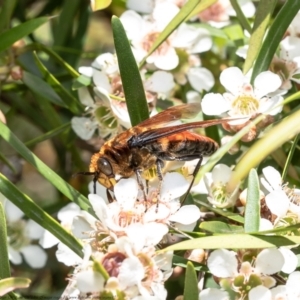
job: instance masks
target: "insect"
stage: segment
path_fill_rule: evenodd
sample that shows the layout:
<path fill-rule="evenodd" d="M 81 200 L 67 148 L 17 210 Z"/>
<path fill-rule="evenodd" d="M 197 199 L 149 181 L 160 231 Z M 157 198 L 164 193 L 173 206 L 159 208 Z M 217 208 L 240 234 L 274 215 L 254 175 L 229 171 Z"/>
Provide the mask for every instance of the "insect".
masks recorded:
<path fill-rule="evenodd" d="M 135 174 L 141 190 L 146 201 L 146 194 L 142 178 L 142 172 L 156 166 L 158 176 L 160 184 L 158 189 L 159 191 L 163 179 L 162 170 L 165 161 L 187 161 L 199 158 L 198 163 L 193 173 L 194 178 L 201 165 L 203 156 L 208 156 L 214 153 L 218 149 L 218 145 L 214 140 L 196 133 L 188 131 L 194 128 L 202 128 L 227 122 L 233 119 L 223 119 L 193 122 L 176 125 L 172 125 L 171 123 L 180 119 L 186 119 L 195 117 L 200 110 L 200 104 L 196 103 L 190 103 L 169 108 L 162 112 L 119 134 L 115 137 L 108 141 L 101 147 L 100 151 L 92 156 L 89 168 L 89 172 L 84 172 L 80 174 L 94 175 L 94 193 L 97 181 L 108 189 L 113 190 L 113 187 L 118 180 L 122 178 L 128 178 Z"/>

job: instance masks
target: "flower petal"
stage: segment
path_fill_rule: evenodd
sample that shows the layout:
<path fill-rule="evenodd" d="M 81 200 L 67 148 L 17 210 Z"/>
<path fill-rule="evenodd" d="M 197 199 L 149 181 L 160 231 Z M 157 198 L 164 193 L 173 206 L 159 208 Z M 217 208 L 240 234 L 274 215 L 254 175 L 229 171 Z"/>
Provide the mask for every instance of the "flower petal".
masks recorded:
<path fill-rule="evenodd" d="M 223 164 L 219 164 L 215 166 L 212 172 L 212 179 L 214 184 L 222 183 L 223 184 L 227 183 L 231 177 L 232 173 L 232 170 L 227 165 Z"/>
<path fill-rule="evenodd" d="M 229 298 L 228 292 L 224 291 L 214 288 L 207 288 L 203 290 L 199 293 L 199 299 L 204 300 L 217 300 L 215 299 L 222 300 L 228 300 Z"/>
<path fill-rule="evenodd" d="M 127 178 L 129 179 L 121 179 L 114 187 L 114 191 L 115 197 L 121 207 L 125 210 L 131 210 L 134 205 L 137 199 L 138 191 L 138 185 L 136 180 L 132 178 Z"/>
<path fill-rule="evenodd" d="M 47 255 L 45 251 L 40 246 L 36 245 L 30 245 L 23 247 L 20 251 L 23 255 L 25 260 L 31 268 L 41 268 L 45 266 L 47 259 Z"/>
<path fill-rule="evenodd" d="M 82 271 L 74 275 L 76 279 L 78 289 L 83 293 L 90 293 L 102 291 L 104 288 L 104 283 L 105 281 L 102 275 L 98 272 L 92 271 L 93 270 L 88 270 L 86 271 Z"/>
<path fill-rule="evenodd" d="M 295 271 L 296 267 L 297 269 L 298 260 L 297 256 L 289 249 L 285 247 L 280 247 L 279 250 L 282 254 L 284 257 L 284 264 L 281 270 L 283 272 L 289 274 Z"/>
<path fill-rule="evenodd" d="M 289 199 L 284 191 L 280 188 L 276 190 L 265 196 L 266 204 L 273 214 L 277 216 L 277 220 L 286 215 L 287 212 L 289 207 Z"/>
<path fill-rule="evenodd" d="M 184 225 L 187 225 L 195 222 L 200 219 L 201 214 L 199 208 L 195 205 L 187 205 L 183 206 L 174 214 L 170 216 L 169 221 L 174 222 L 180 223 Z"/>
<path fill-rule="evenodd" d="M 175 173 L 168 173 L 164 176 L 161 190 L 161 194 L 160 197 L 161 201 L 169 201 L 173 199 L 178 198 L 184 194 L 187 190 L 189 186 L 189 183 L 181 174 L 173 172 Z"/>
<path fill-rule="evenodd" d="M 213 251 L 208 258 L 207 263 L 207 265 L 209 269 L 212 274 L 218 277 L 224 278 L 231 277 L 235 276 L 237 273 L 238 262 L 236 257 L 236 253 L 234 251 L 230 251 L 225 249 L 220 249 Z"/>
<path fill-rule="evenodd" d="M 221 94 L 211 93 L 207 93 L 203 98 L 201 102 L 202 111 L 207 115 L 220 115 L 226 112 L 230 109 L 230 104 Z"/>
<path fill-rule="evenodd" d="M 273 189 L 274 190 L 279 188 L 281 186 L 282 182 L 281 176 L 279 172 L 273 167 L 271 166 L 269 166 L 262 169 L 262 172 L 264 176 L 269 183 Z M 268 189 L 270 193 L 272 190 L 269 190 L 269 189 L 266 185 L 266 189 Z"/>
<path fill-rule="evenodd" d="M 272 295 L 270 290 L 262 285 L 254 287 L 250 290 L 248 295 L 249 299 L 250 300 L 272 300 Z"/>
<path fill-rule="evenodd" d="M 254 83 L 254 92 L 257 98 L 261 98 L 266 95 L 277 90 L 281 86 L 282 82 L 280 78 L 277 74 L 275 74 L 270 71 L 266 71 L 261 73 L 255 78 Z"/>
<path fill-rule="evenodd" d="M 238 95 L 240 91 L 240 89 L 243 85 L 245 82 L 245 77 L 240 69 L 236 67 L 230 67 L 222 71 L 220 75 L 220 81 L 221 83 L 226 89 L 228 91 L 234 95 Z"/>
<path fill-rule="evenodd" d="M 284 264 L 284 257 L 281 252 L 277 249 L 263 249 L 257 256 L 256 260 L 255 267 L 257 271 L 263 274 L 271 275 L 276 273 L 279 272 L 282 268 Z"/>
<path fill-rule="evenodd" d="M 171 73 L 164 71 L 156 71 L 146 80 L 145 84 L 145 88 L 149 91 L 166 94 L 170 92 L 175 86 L 175 84 L 173 76 Z"/>
<path fill-rule="evenodd" d="M 78 89 L 78 95 L 80 102 L 84 105 L 88 107 L 90 107 L 94 106 L 94 101 L 89 92 L 87 88 L 86 87 L 82 87 Z"/>
<path fill-rule="evenodd" d="M 188 79 L 191 85 L 196 91 L 201 92 L 203 90 L 207 91 L 211 89 L 215 83 L 213 75 L 208 69 L 204 68 L 199 68 L 194 67 L 196 68 L 190 68 L 187 74 Z"/>
<path fill-rule="evenodd" d="M 58 246 L 58 248 L 56 252 L 56 257 L 59 262 L 63 263 L 67 266 L 74 266 L 78 264 L 82 263 L 82 258 L 80 257 L 76 254 L 68 247 L 65 245 L 61 243 L 59 243 Z"/>
<path fill-rule="evenodd" d="M 89 140 L 93 135 L 95 131 L 98 126 L 96 122 L 92 121 L 90 118 L 82 117 L 73 117 L 71 120 L 71 124 L 72 128 L 77 135 L 83 140 Z"/>

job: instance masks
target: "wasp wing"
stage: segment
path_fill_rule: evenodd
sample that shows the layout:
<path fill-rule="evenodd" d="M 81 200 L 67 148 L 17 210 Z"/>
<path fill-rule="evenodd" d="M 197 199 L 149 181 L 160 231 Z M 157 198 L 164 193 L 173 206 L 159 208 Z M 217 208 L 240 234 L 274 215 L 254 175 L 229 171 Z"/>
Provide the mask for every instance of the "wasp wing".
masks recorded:
<path fill-rule="evenodd" d="M 165 110 L 150 118 L 145 120 L 137 125 L 139 127 L 146 127 L 150 129 L 155 127 L 160 126 L 182 119 L 188 119 L 196 117 L 199 112 L 201 109 L 200 103 L 192 103 L 188 104 L 185 104 L 172 107 Z"/>
<path fill-rule="evenodd" d="M 130 148 L 137 147 L 141 147 L 156 141 L 161 138 L 165 137 L 181 132 L 195 128 L 204 128 L 215 125 L 229 122 L 237 118 L 228 118 L 224 119 L 211 120 L 194 122 L 160 128 L 156 128 L 144 131 L 139 134 L 132 136 L 127 142 Z"/>

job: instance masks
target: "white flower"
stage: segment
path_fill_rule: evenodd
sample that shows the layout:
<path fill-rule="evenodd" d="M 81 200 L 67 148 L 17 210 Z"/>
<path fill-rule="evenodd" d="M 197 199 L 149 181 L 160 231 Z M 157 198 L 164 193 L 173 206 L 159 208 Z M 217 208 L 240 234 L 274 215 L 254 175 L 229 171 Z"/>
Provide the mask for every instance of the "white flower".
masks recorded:
<path fill-rule="evenodd" d="M 151 14 L 154 8 L 155 0 L 146 0 L 142 1 L 138 0 L 127 0 L 126 5 L 129 10 L 133 10 L 144 14 Z"/>
<path fill-rule="evenodd" d="M 4 204 L 7 222 L 8 232 L 9 232 L 8 239 L 8 246 L 9 258 L 12 263 L 17 265 L 22 263 L 22 255 L 29 266 L 33 268 L 41 268 L 45 266 L 47 259 L 47 254 L 40 246 L 31 244 L 32 240 L 37 240 L 41 238 L 45 230 L 42 227 L 32 220 L 27 221 L 23 219 L 24 213 L 16 206 L 10 201 L 6 200 Z"/>
<path fill-rule="evenodd" d="M 290 24 L 288 30 L 287 35 L 294 36 L 292 37 L 298 36 L 299 38 L 300 30 L 300 12 L 298 12 L 291 23 Z"/>
<path fill-rule="evenodd" d="M 120 18 L 122 22 L 133 47 L 133 52 L 138 62 L 140 62 L 148 53 L 153 43 L 160 33 L 174 16 L 180 11 L 176 4 L 169 1 L 161 1 L 156 4 L 151 16 L 146 16 L 142 17 L 133 11 L 125 11 Z M 146 60 L 148 64 L 154 64 L 155 67 L 164 70 L 172 70 L 176 68 L 179 62 L 179 58 L 175 49 L 176 48 L 183 49 L 190 54 L 208 51 L 212 46 L 212 39 L 209 32 L 205 29 L 183 23 L 179 27 L 154 53 L 149 56 Z"/>
<path fill-rule="evenodd" d="M 243 117 L 242 120 L 231 121 L 230 124 L 243 124 L 251 118 L 260 113 L 264 113 L 272 109 L 269 113 L 271 115 L 276 115 L 282 110 L 282 106 L 274 107 L 283 100 L 282 96 L 278 95 L 278 89 L 281 85 L 281 80 L 279 76 L 269 71 L 260 73 L 254 80 L 254 87 L 251 85 L 248 77 L 243 75 L 242 71 L 236 67 L 230 67 L 223 71 L 220 76 L 220 81 L 227 91 L 224 95 L 211 93 L 205 95 L 201 103 L 203 112 L 208 115 L 220 115 L 226 113 L 230 116 L 235 117 Z"/>
<path fill-rule="evenodd" d="M 140 62 L 147 54 L 154 41 L 167 24 L 167 22 L 173 18 L 179 10 L 175 5 L 169 3 L 169 7 L 164 12 L 165 15 L 163 19 L 152 19 L 152 21 L 145 17 L 142 17 L 133 11 L 126 11 L 121 15 L 120 19 L 126 31 L 128 37 L 131 41 L 133 48 L 133 52 L 138 62 Z M 158 68 L 164 70 L 172 70 L 179 64 L 179 58 L 174 48 L 171 44 L 171 37 L 169 37 L 154 53 L 147 58 L 147 63 L 153 64 Z"/>
<path fill-rule="evenodd" d="M 271 248 L 273 249 L 265 249 L 260 252 L 252 262 L 247 261 L 239 262 L 237 257 L 238 253 L 224 249 L 219 249 L 212 252 L 208 258 L 207 265 L 211 273 L 218 278 L 223 278 L 225 284 L 230 284 L 233 290 L 238 293 L 244 293 L 246 285 L 248 290 L 252 290 L 260 282 L 264 287 L 269 288 L 275 286 L 276 282 L 271 275 L 281 271 L 285 262 L 284 257 L 280 250 Z M 256 294 L 256 289 L 251 294 Z"/>
<path fill-rule="evenodd" d="M 99 220 L 100 220 L 105 229 L 113 231 L 118 236 L 126 234 L 135 244 L 136 248 L 140 249 L 144 246 L 157 245 L 163 237 L 168 231 L 168 225 L 171 221 L 175 223 L 175 227 L 181 230 L 192 230 L 200 216 L 200 210 L 194 205 L 188 205 L 180 207 L 179 197 L 185 193 L 189 184 L 180 173 L 167 173 L 164 177 L 161 189 L 160 195 L 157 195 L 157 188 L 152 188 L 149 192 L 147 203 L 144 202 L 136 180 L 132 178 L 126 179 L 121 179 L 114 187 L 115 202 L 107 204 L 102 198 L 94 194 L 89 194 L 89 199 Z M 83 226 L 78 217 L 73 224 L 73 231 L 79 232 L 84 230 L 75 229 L 77 225 Z M 156 204 L 157 197 L 160 203 Z M 98 226 L 92 225 L 93 229 Z"/>
<path fill-rule="evenodd" d="M 206 22 L 215 27 L 220 28 L 225 26 L 229 24 L 230 16 L 235 16 L 236 14 L 229 0 L 219 0 L 210 6 L 199 14 L 198 16 L 202 22 Z M 253 1 L 247 0 L 238 0 L 238 2 L 242 11 L 247 18 L 253 17 L 255 13 L 255 7 L 252 2 Z"/>
<path fill-rule="evenodd" d="M 215 288 L 209 288 L 202 290 L 199 294 L 199 300 L 228 300 L 230 299 L 228 293 L 225 291 L 220 290 Z"/>
<path fill-rule="evenodd" d="M 275 225 L 290 212 L 297 216 L 297 220 L 300 219 L 300 213 L 299 202 L 300 190 L 296 189 L 290 189 L 287 185 L 282 183 L 282 180 L 279 172 L 275 168 L 271 167 L 267 167 L 262 170 L 264 177 L 261 178 L 261 182 L 264 189 L 266 190 L 265 194 L 267 194 L 265 198 L 266 204 L 270 210 L 273 215 L 276 215 L 276 219 L 274 221 Z"/>
<path fill-rule="evenodd" d="M 300 295 L 300 287 L 299 283 L 300 279 L 300 272 L 298 271 L 297 271 L 290 274 L 287 280 L 286 285 L 279 285 L 274 288 L 271 289 L 272 296 L 273 298 L 271 299 L 283 299 L 290 300 L 299 299 Z"/>
<path fill-rule="evenodd" d="M 232 207 L 235 203 L 238 197 L 238 186 L 233 192 L 229 192 L 227 188 L 227 183 L 228 183 L 232 173 L 232 170 L 227 166 L 223 164 L 220 164 L 215 166 L 211 173 L 205 174 L 204 178 L 204 182 L 208 191 L 209 196 L 208 197 L 208 201 L 213 205 L 220 208 Z"/>
<path fill-rule="evenodd" d="M 280 42 L 280 50 L 279 57 L 273 59 L 271 66 L 275 65 L 274 71 L 275 69 L 281 78 L 283 82 L 281 88 L 287 90 L 292 87 L 291 81 L 298 83 L 300 83 L 299 75 L 300 73 L 300 53 L 299 55 L 300 47 L 300 38 L 296 37 L 288 36 Z"/>
<path fill-rule="evenodd" d="M 175 85 L 174 79 L 172 74 L 168 72 L 164 71 L 156 71 L 145 81 L 144 86 L 147 91 L 156 93 L 160 96 L 157 97 L 165 98 L 169 97 L 170 93 L 174 89 Z"/>
<path fill-rule="evenodd" d="M 272 300 L 272 295 L 271 291 L 267 288 L 261 285 L 255 287 L 249 291 L 248 298 L 250 300 Z"/>

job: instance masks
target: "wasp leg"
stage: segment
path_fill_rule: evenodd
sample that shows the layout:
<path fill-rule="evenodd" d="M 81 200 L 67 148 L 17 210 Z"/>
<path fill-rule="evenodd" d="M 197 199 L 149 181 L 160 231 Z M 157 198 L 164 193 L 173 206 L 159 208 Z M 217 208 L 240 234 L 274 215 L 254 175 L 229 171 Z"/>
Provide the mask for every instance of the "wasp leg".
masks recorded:
<path fill-rule="evenodd" d="M 162 169 L 164 164 L 163 161 L 162 161 L 158 159 L 156 162 L 157 173 L 159 181 L 158 190 L 158 194 L 157 192 L 158 197 L 156 207 L 156 212 L 158 211 L 159 201 L 160 194 L 163 180 Z"/>
<path fill-rule="evenodd" d="M 141 174 L 141 170 L 137 169 L 136 168 L 135 172 L 137 179 L 137 180 L 139 187 L 141 190 L 142 191 L 145 204 L 146 210 L 147 212 L 147 198 L 144 185 L 143 182 Z"/>
<path fill-rule="evenodd" d="M 200 157 L 196 165 L 192 175 L 193 177 L 193 178 L 190 184 L 188 189 L 185 194 L 183 200 L 181 201 L 181 205 L 183 205 L 186 200 L 189 193 L 194 183 L 195 179 L 196 176 L 201 166 L 203 160 L 203 156 L 200 156 Z"/>

